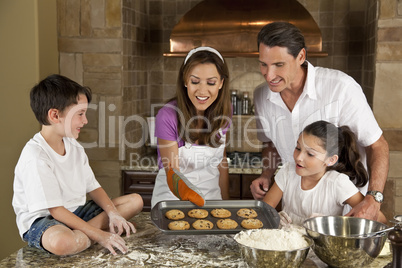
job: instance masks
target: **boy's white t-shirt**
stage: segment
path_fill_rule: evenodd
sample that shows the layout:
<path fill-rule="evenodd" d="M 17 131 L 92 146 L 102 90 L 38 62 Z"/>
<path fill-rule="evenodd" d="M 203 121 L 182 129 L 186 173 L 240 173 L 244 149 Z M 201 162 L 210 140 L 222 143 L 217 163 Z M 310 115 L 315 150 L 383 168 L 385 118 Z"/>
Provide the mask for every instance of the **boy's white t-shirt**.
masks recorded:
<path fill-rule="evenodd" d="M 37 133 L 24 147 L 21 154 L 15 169 L 14 186 L 14 193 L 12 203 L 16 216 L 17 225 L 21 238 L 37 218 L 50 215 L 49 208 L 62 206 L 72 212 L 76 210 L 79 206 L 84 205 L 86 201 L 86 194 L 100 187 L 101 187 L 88 163 L 88 159 L 83 147 L 73 138 L 63 138 L 66 153 L 62 156 L 56 153 L 47 143 L 41 134 Z"/>
<path fill-rule="evenodd" d="M 301 187 L 301 177 L 295 173 L 295 163 L 286 163 L 279 171 L 275 177 L 275 181 L 278 186 L 283 192 L 282 203 L 282 210 L 288 214 L 292 220 L 292 223 L 300 225 L 307 219 L 316 214 L 328 216 L 342 215 L 344 205 L 344 202 L 355 194 L 359 192 L 358 188 L 353 183 L 347 175 L 334 171 L 327 171 L 314 188 L 307 190 L 303 190 Z"/>

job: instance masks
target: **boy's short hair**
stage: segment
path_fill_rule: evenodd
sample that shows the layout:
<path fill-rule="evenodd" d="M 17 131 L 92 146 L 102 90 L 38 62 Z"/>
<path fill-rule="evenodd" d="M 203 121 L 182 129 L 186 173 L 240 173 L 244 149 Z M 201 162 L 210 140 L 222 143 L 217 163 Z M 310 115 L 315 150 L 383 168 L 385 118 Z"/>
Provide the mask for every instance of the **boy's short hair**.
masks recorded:
<path fill-rule="evenodd" d="M 90 88 L 82 86 L 70 79 L 64 76 L 56 74 L 54 74 L 45 78 L 31 89 L 30 96 L 30 105 L 37 119 L 41 125 L 50 125 L 48 118 L 48 111 L 51 109 L 56 109 L 62 112 L 70 105 L 78 103 L 78 95 L 83 94 L 87 97 L 88 103 L 92 100 L 92 94 Z"/>

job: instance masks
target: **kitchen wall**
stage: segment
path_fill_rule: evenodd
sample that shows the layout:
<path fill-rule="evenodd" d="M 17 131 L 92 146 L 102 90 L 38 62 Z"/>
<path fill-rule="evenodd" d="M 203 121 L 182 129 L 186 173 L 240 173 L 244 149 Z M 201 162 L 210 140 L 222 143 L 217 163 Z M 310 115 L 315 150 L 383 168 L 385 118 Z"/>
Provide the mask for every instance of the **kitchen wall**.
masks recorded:
<path fill-rule="evenodd" d="M 400 116 L 402 113 L 402 90 L 400 80 L 402 73 L 402 2 L 394 0 L 383 0 L 378 2 L 378 18 L 377 37 L 375 67 L 375 78 L 373 110 L 376 117 L 380 125 L 384 131 L 384 135 L 388 142 L 390 147 L 390 166 L 386 188 L 386 198 L 394 198 L 393 204 L 386 208 L 384 208 L 394 212 L 394 215 L 402 215 L 402 117 Z M 377 1 L 370 1 L 375 3 Z"/>
<path fill-rule="evenodd" d="M 57 29 L 56 18 L 56 3 L 52 0 L 35 0 L 31 1 L 19 0 L 1 0 L 0 5 L 0 31 L 1 35 L 0 50 L 0 79 L 1 83 L 0 90 L 0 98 L 2 102 L 0 107 L 2 130 L 0 134 L 0 172 L 1 176 L 0 185 L 0 209 L 1 213 L 0 244 L 0 259 L 4 258 L 26 244 L 19 237 L 15 219 L 15 215 L 11 204 L 13 191 L 14 168 L 24 145 L 40 128 L 30 108 L 29 101 L 29 91 L 39 80 L 52 73 L 58 73 Z"/>
<path fill-rule="evenodd" d="M 88 145 L 87 151 L 96 175 L 112 197 L 121 193 L 120 166 L 133 164 L 141 156 L 152 151 L 143 145 L 144 117 L 150 115 L 164 102 L 174 95 L 177 73 L 183 58 L 166 58 L 161 55 L 169 49 L 169 38 L 171 30 L 183 15 L 201 0 L 139 0 L 135 1 L 105 0 L 58 0 L 60 67 L 61 73 L 92 87 L 95 97 L 90 124 L 82 133 L 81 141 Z M 400 201 L 397 190 L 401 188 L 400 173 L 395 164 L 400 160 L 400 118 L 395 118 L 399 113 L 392 112 L 401 108 L 395 104 L 400 101 L 398 84 L 393 80 L 399 76 L 394 73 L 399 65 L 398 42 L 398 32 L 401 27 L 399 19 L 401 12 L 399 0 L 370 0 L 366 1 L 354 0 L 300 0 L 316 21 L 322 31 L 323 39 L 323 50 L 328 52 L 330 56 L 323 58 L 308 58 L 313 64 L 342 70 L 354 77 L 362 85 L 368 101 L 372 106 L 380 125 L 385 131 L 386 137 L 391 138 L 391 163 L 390 178 L 386 188 L 386 196 L 394 196 Z M 258 84 L 263 81 L 260 75 L 256 58 L 227 58 L 231 76 L 232 88 L 250 91 Z M 397 213 L 402 213 L 400 202 L 396 203 L 389 197 L 383 207 L 387 210 L 388 216 Z"/>

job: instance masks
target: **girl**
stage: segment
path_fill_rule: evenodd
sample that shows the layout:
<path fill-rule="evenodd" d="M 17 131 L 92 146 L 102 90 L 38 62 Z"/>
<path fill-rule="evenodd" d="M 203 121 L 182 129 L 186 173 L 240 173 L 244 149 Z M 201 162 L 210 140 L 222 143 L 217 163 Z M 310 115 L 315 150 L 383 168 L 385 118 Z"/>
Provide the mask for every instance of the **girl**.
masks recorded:
<path fill-rule="evenodd" d="M 155 135 L 157 139 L 158 160 L 160 169 L 157 176 L 151 202 L 152 207 L 159 202 L 165 200 L 179 200 L 170 190 L 166 180 L 166 174 L 170 166 L 179 171 L 202 192 L 206 200 L 211 199 L 220 200 L 229 198 L 228 171 L 225 148 L 225 137 L 231 121 L 231 106 L 229 92 L 229 75 L 227 65 L 220 53 L 211 47 L 200 47 L 190 51 L 181 66 L 177 82 L 177 96 L 160 109 L 156 117 L 155 126 Z"/>
<path fill-rule="evenodd" d="M 360 156 L 357 148 L 355 136 L 347 126 L 338 127 L 325 121 L 318 121 L 307 126 L 299 136 L 293 157 L 295 162 L 285 164 L 275 177 L 275 182 L 264 198 L 265 202 L 275 208 L 282 198 L 281 224 L 288 222 L 300 225 L 307 219 L 315 215 L 342 215 L 343 205 L 348 204 L 353 207 L 363 200 L 364 196 L 359 191 L 357 187 L 361 187 L 368 183 L 368 175 L 363 165 L 360 161 Z M 386 217 L 380 212 L 378 221 L 386 223 Z"/>

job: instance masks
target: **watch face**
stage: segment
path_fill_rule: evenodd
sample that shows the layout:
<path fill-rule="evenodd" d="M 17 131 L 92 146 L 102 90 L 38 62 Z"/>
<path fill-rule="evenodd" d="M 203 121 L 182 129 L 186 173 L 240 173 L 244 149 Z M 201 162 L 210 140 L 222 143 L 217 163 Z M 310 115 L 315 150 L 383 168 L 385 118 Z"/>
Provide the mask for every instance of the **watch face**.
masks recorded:
<path fill-rule="evenodd" d="M 383 200 L 383 196 L 382 193 L 378 192 L 375 194 L 375 199 L 380 202 L 384 201 Z"/>

